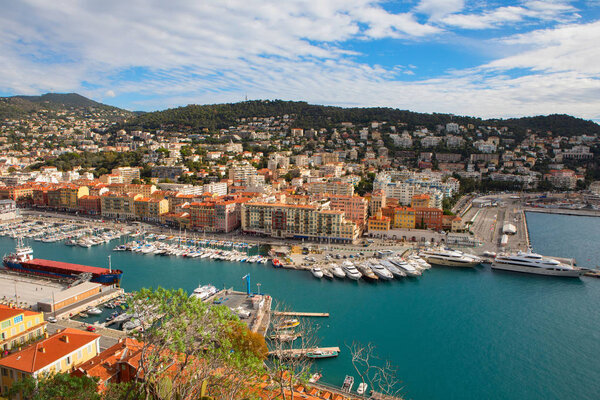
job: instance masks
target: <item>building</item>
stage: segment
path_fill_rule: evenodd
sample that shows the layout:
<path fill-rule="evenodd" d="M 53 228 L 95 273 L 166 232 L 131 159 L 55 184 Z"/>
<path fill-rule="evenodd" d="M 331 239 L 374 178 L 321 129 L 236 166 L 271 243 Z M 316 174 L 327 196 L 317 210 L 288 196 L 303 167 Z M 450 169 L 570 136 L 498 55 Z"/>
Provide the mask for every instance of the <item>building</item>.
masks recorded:
<path fill-rule="evenodd" d="M 182 166 L 166 166 L 162 165 L 160 166 L 156 166 L 152 167 L 151 174 L 152 178 L 175 180 L 185 172 L 189 171 L 186 167 Z"/>
<path fill-rule="evenodd" d="M 86 186 L 81 186 L 70 184 L 62 186 L 57 189 L 59 193 L 59 208 L 63 210 L 74 211 L 78 210 L 78 199 L 84 196 L 89 195 L 89 188 Z"/>
<path fill-rule="evenodd" d="M 415 227 L 420 228 L 438 230 L 442 230 L 442 224 L 443 210 L 437 208 L 423 207 L 416 207 L 415 210 Z"/>
<path fill-rule="evenodd" d="M 3 351 L 9 351 L 32 341 L 44 335 L 46 328 L 47 322 L 44 321 L 43 313 L 31 311 L 4 305 L 0 305 L 0 349 Z"/>
<path fill-rule="evenodd" d="M 411 203 L 411 207 L 413 208 L 422 207 L 420 208 L 427 207 L 431 207 L 431 197 L 427 194 L 420 194 L 412 196 Z"/>
<path fill-rule="evenodd" d="M 240 204 L 237 200 L 220 198 L 218 199 L 191 203 L 189 208 L 190 220 L 190 224 L 192 229 L 207 231 L 223 232 L 227 233 L 239 227 L 241 222 L 240 211 Z"/>
<path fill-rule="evenodd" d="M 25 185 L 14 186 L 10 186 L 0 187 L 0 199 L 9 199 L 19 203 L 19 202 L 32 197 L 33 191 L 33 187 L 29 185 L 23 184 Z"/>
<path fill-rule="evenodd" d="M 101 215 L 101 196 L 84 195 L 78 199 L 78 209 L 80 213 L 90 215 Z"/>
<path fill-rule="evenodd" d="M 257 169 L 248 162 L 242 162 L 238 163 L 232 165 L 229 169 L 228 178 L 234 182 L 241 181 L 244 185 L 248 183 L 249 176 L 254 176 L 258 174 Z"/>
<path fill-rule="evenodd" d="M 338 195 L 324 195 L 324 198 L 328 199 L 330 203 L 330 207 L 332 210 L 336 210 L 344 212 L 346 218 L 354 222 L 361 228 L 365 226 L 368 213 L 368 208 L 369 202 L 363 197 L 356 195 L 352 196 Z"/>
<path fill-rule="evenodd" d="M 133 180 L 140 180 L 140 167 L 119 167 L 112 169 L 112 173 L 117 175 L 122 176 L 121 183 L 132 183 Z"/>
<path fill-rule="evenodd" d="M 32 344 L 19 351 L 0 359 L 2 393 L 6 394 L 11 388 L 13 383 L 27 376 L 31 376 L 35 378 L 41 374 L 64 373 L 69 371 L 99 354 L 99 334 L 70 328 L 66 328 L 49 337 Z"/>
<path fill-rule="evenodd" d="M 155 185 L 137 184 L 118 183 L 116 184 L 112 184 L 108 185 L 109 191 L 119 194 L 133 193 L 141 195 L 145 197 L 149 197 L 153 195 L 153 194 L 157 189 Z"/>
<path fill-rule="evenodd" d="M 91 282 L 84 282 L 58 292 L 54 293 L 52 297 L 38 302 L 38 309 L 48 313 L 57 311 L 63 308 L 79 302 L 85 299 L 101 293 L 104 288 L 103 284 Z"/>
<path fill-rule="evenodd" d="M 389 207 L 382 208 L 382 214 L 387 217 L 391 218 L 391 229 L 411 229 L 415 228 L 416 217 L 415 216 L 415 209 L 410 207 L 405 207 L 397 206 L 393 207 L 389 206 Z"/>
<path fill-rule="evenodd" d="M 342 242 L 352 243 L 356 241 L 359 233 L 357 225 L 353 222 L 346 219 L 342 211 L 329 209 L 329 204 L 322 205 L 316 204 L 288 204 L 277 202 L 270 203 L 258 202 L 247 202 L 242 205 L 242 231 L 246 233 L 258 234 L 280 238 L 286 238 L 305 239 L 321 241 Z"/>
<path fill-rule="evenodd" d="M 143 221 L 152 222 L 160 222 L 161 215 L 167 213 L 169 210 L 169 201 L 166 199 L 157 199 L 145 197 L 139 197 L 134 200 L 134 210 L 135 216 L 139 219 Z"/>
<path fill-rule="evenodd" d="M 329 180 L 325 182 L 315 182 L 307 183 L 305 186 L 306 191 L 311 195 L 320 194 L 343 195 L 346 196 L 354 196 L 354 185 L 348 182 Z"/>
<path fill-rule="evenodd" d="M 370 216 L 368 219 L 368 231 L 370 235 L 379 232 L 385 232 L 389 230 L 391 226 L 391 220 L 389 217 L 382 215 L 382 211 L 378 211 L 375 215 Z"/>
<path fill-rule="evenodd" d="M 19 210 L 17 209 L 15 201 L 8 199 L 0 200 L 0 221 L 4 221 L 13 219 L 17 218 L 19 214 Z"/>
<path fill-rule="evenodd" d="M 129 219 L 136 219 L 135 208 L 135 200 L 144 196 L 137 194 L 119 194 L 111 192 L 101 196 L 101 215 L 106 218 Z"/>
<path fill-rule="evenodd" d="M 386 201 L 387 197 L 385 191 L 381 190 L 378 190 L 373 192 L 370 201 L 370 211 L 371 215 L 375 215 L 383 208 L 387 206 Z"/>

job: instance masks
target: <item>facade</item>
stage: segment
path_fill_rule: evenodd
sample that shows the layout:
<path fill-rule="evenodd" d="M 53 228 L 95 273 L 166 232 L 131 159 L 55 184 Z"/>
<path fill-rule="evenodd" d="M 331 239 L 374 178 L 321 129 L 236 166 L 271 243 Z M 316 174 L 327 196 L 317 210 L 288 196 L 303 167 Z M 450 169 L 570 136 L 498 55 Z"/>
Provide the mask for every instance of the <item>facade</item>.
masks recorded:
<path fill-rule="evenodd" d="M 140 167 L 119 167 L 112 169 L 112 174 L 116 174 L 122 177 L 122 183 L 132 183 L 133 180 L 140 180 Z"/>
<path fill-rule="evenodd" d="M 305 187 L 308 193 L 312 195 L 317 194 L 328 194 L 335 195 L 354 196 L 354 187 L 351 183 L 336 181 L 328 181 L 326 182 L 314 182 L 306 184 Z"/>
<path fill-rule="evenodd" d="M 84 195 L 78 199 L 78 209 L 80 213 L 90 215 L 101 215 L 101 196 Z"/>
<path fill-rule="evenodd" d="M 4 221 L 14 219 L 19 216 L 19 210 L 17 209 L 15 201 L 9 199 L 0 200 L 0 221 Z"/>
<path fill-rule="evenodd" d="M 108 189 L 112 192 L 119 194 L 123 194 L 132 193 L 139 194 L 145 197 L 150 197 L 157 190 L 155 185 L 135 184 L 118 183 L 116 184 L 112 184 L 108 185 Z"/>
<path fill-rule="evenodd" d="M 43 313 L 26 310 L 3 305 L 0 305 L 0 349 L 3 351 L 8 351 L 23 345 L 25 343 L 43 336 L 46 331 L 47 322 L 44 321 Z"/>
<path fill-rule="evenodd" d="M 18 202 L 21 200 L 32 197 L 33 191 L 33 187 L 28 185 L 21 185 L 19 186 L 12 186 L 0 187 L 0 199 L 9 199 Z"/>
<path fill-rule="evenodd" d="M 346 220 L 343 212 L 318 205 L 302 205 L 278 203 L 249 202 L 242 204 L 242 230 L 246 233 L 251 233 L 281 238 L 289 238 L 352 243 L 358 239 L 358 227 L 354 222 Z"/>
<path fill-rule="evenodd" d="M 166 166 L 162 165 L 160 166 L 155 166 L 152 168 L 151 175 L 154 178 L 175 180 L 188 169 L 183 166 Z"/>
<path fill-rule="evenodd" d="M 190 220 L 190 224 L 192 229 L 207 231 L 223 232 L 228 233 L 240 226 L 240 205 L 236 200 L 217 199 L 212 201 L 196 202 L 191 203 L 189 208 Z"/>
<path fill-rule="evenodd" d="M 414 229 L 416 220 L 415 209 L 411 207 L 394 206 L 392 207 L 386 207 L 382 209 L 382 214 L 387 217 L 391 218 L 391 229 Z"/>
<path fill-rule="evenodd" d="M 387 198 L 386 193 L 382 190 L 378 190 L 373 192 L 370 201 L 370 211 L 371 215 L 375 215 L 384 207 L 386 207 L 386 202 Z"/>
<path fill-rule="evenodd" d="M 442 230 L 442 223 L 443 211 L 437 208 L 423 207 L 416 207 L 415 210 L 415 226 L 418 228 L 423 228 L 437 230 Z"/>
<path fill-rule="evenodd" d="M 368 212 L 368 201 L 363 197 L 356 195 L 352 196 L 338 195 L 326 195 L 326 198 L 330 201 L 330 209 L 344 212 L 345 217 L 357 224 L 361 228 L 365 226 Z"/>
<path fill-rule="evenodd" d="M 46 373 L 62 373 L 69 372 L 77 366 L 96 356 L 99 352 L 99 341 L 100 335 L 90 332 L 67 328 L 47 338 L 32 344 L 19 351 L 0 359 L 1 383 L 3 394 L 7 393 L 14 383 L 28 375 L 34 377 Z"/>
<path fill-rule="evenodd" d="M 427 194 L 420 194 L 418 195 L 414 195 L 411 200 L 411 206 L 412 208 L 423 207 L 431 207 L 431 197 Z"/>
<path fill-rule="evenodd" d="M 87 186 L 69 185 L 65 185 L 58 188 L 59 194 L 59 208 L 65 210 L 74 211 L 78 210 L 78 199 L 84 196 L 89 195 L 89 189 Z"/>
<path fill-rule="evenodd" d="M 160 222 L 161 215 L 167 213 L 169 210 L 169 201 L 166 199 L 156 199 L 145 197 L 139 197 L 134 200 L 134 210 L 135 216 L 139 219 L 143 221 L 152 222 Z"/>
<path fill-rule="evenodd" d="M 385 232 L 389 230 L 391 226 L 391 220 L 389 217 L 382 215 L 382 211 L 378 211 L 376 214 L 368 218 L 368 230 L 369 234 L 376 232 Z"/>
<path fill-rule="evenodd" d="M 101 196 L 101 215 L 106 218 L 129 219 L 136 219 L 135 208 L 135 200 L 142 197 L 140 194 L 119 194 L 111 192 Z"/>

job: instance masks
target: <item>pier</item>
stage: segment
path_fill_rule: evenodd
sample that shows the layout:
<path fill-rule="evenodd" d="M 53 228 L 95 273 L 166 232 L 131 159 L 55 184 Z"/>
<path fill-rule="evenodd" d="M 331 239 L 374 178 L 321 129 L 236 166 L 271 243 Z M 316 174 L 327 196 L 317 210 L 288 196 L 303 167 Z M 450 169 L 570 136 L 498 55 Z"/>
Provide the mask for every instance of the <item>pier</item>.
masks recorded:
<path fill-rule="evenodd" d="M 306 357 L 307 353 L 318 352 L 325 352 L 323 353 L 331 352 L 335 352 L 340 353 L 340 347 L 315 347 L 317 348 L 299 349 L 289 349 L 273 351 L 267 353 L 272 356 L 288 358 L 301 357 Z"/>
<path fill-rule="evenodd" d="M 329 313 L 307 312 L 287 312 L 275 311 L 274 310 L 273 315 L 279 316 L 300 317 L 330 317 Z"/>

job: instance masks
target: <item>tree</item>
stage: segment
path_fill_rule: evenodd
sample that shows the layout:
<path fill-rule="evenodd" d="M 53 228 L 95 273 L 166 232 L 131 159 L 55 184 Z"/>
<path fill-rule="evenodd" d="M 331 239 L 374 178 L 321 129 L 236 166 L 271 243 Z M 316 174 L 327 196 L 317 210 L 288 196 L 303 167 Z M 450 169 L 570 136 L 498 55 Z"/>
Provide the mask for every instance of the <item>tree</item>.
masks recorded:
<path fill-rule="evenodd" d="M 293 400 L 296 386 L 305 382 L 309 379 L 312 366 L 312 359 L 307 357 L 307 353 L 318 345 L 317 327 L 305 320 L 300 320 L 298 326 L 292 331 L 281 329 L 289 322 L 289 317 L 285 316 L 281 311 L 286 309 L 281 306 L 277 306 L 272 314 L 271 323 L 271 330 L 274 334 L 273 340 L 269 341 L 269 351 L 272 356 L 269 360 L 267 371 L 270 379 L 274 384 L 270 393 L 275 398 L 285 400 Z M 296 355 L 289 354 L 293 350 Z"/>
<path fill-rule="evenodd" d="M 86 376 L 77 377 L 66 373 L 56 373 L 58 374 L 42 375 L 37 378 L 27 376 L 13 384 L 9 392 L 9 398 L 19 398 L 23 400 L 71 400 L 75 399 L 82 400 L 100 400 L 100 395 L 96 392 L 97 384 L 97 380 Z"/>
<path fill-rule="evenodd" d="M 363 345 L 357 342 L 353 342 L 352 344 L 347 346 L 351 354 L 352 365 L 359 376 L 361 383 L 366 383 L 371 390 L 372 397 L 383 400 L 390 399 L 401 399 L 401 382 L 397 376 L 397 368 L 387 360 L 381 360 L 375 352 L 375 346 L 372 344 Z"/>
<path fill-rule="evenodd" d="M 225 306 L 209 305 L 194 297 L 190 297 L 182 290 L 168 290 L 159 287 L 155 290 L 143 289 L 136 293 L 130 303 L 130 312 L 137 316 L 141 324 L 140 329 L 132 335 L 142 343 L 138 368 L 135 380 L 140 382 L 138 386 L 132 386 L 123 399 L 143 398 L 147 399 L 155 395 L 162 399 L 195 399 L 200 396 L 203 382 L 208 382 L 209 390 L 224 399 L 240 399 L 248 389 L 248 382 L 256 381 L 263 370 L 263 361 L 266 356 L 266 345 L 262 336 L 258 337 L 248 330 L 245 324 Z"/>

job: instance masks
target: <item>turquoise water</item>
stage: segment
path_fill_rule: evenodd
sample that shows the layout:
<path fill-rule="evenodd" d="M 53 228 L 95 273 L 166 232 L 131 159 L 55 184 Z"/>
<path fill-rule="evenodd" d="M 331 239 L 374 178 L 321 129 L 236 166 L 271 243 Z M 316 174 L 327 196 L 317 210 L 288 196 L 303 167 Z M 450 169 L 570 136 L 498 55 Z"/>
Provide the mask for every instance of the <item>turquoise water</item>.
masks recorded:
<path fill-rule="evenodd" d="M 482 267 L 471 270 L 433 268 L 418 279 L 372 284 L 362 282 L 315 280 L 309 272 L 279 270 L 263 265 L 164 257 L 109 251 L 114 245 L 87 248 L 32 242 L 37 257 L 101 266 L 107 265 L 106 255 L 112 254 L 113 265 L 126 271 L 121 285 L 128 291 L 148 286 L 182 287 L 190 292 L 202 282 L 244 290 L 243 276 L 250 271 L 254 290 L 260 281 L 262 290 L 297 311 L 330 312 L 331 318 L 314 320 L 320 325 L 323 346 L 341 346 L 343 352 L 338 358 L 319 361 L 315 366 L 323 371 L 325 382 L 341 385 L 344 375 L 353 373 L 346 345 L 354 341 L 375 343 L 379 354 L 397 364 L 406 399 L 600 399 L 600 321 L 597 310 L 600 299 L 600 279 L 567 280 L 491 271 Z M 578 220 L 540 219 L 530 214 L 530 229 L 536 249 L 544 252 L 539 235 L 551 232 L 558 236 L 572 223 L 578 226 L 569 241 L 585 241 L 588 250 L 597 245 L 599 236 L 594 224 L 587 228 Z M 564 237 L 560 237 L 547 253 L 560 256 L 573 248 Z M 1 238 L 0 248 L 4 253 L 13 249 L 13 239 Z"/>

